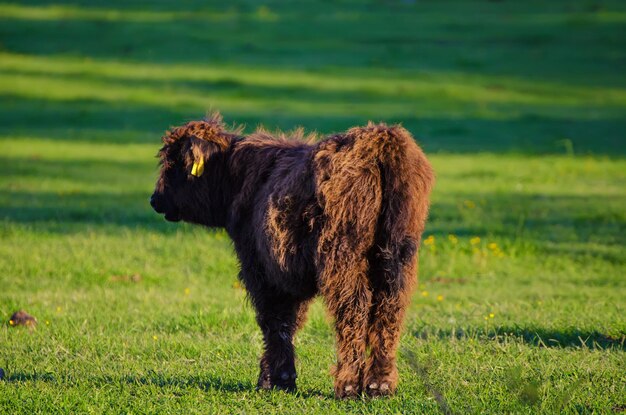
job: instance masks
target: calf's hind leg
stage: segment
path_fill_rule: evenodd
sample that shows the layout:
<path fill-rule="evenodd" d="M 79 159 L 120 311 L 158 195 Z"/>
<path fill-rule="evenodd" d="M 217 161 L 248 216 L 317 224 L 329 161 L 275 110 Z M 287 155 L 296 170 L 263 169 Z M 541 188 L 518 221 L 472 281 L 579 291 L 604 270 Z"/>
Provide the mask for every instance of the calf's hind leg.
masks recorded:
<path fill-rule="evenodd" d="M 400 338 L 405 311 L 410 299 L 410 292 L 416 278 L 416 267 L 415 260 L 411 260 L 409 264 L 401 264 L 399 260 L 392 265 L 381 260 L 378 267 L 374 266 L 370 271 L 370 277 L 374 288 L 367 336 L 370 353 L 366 365 L 363 387 L 366 393 L 371 396 L 383 396 L 393 394 L 396 389 L 398 381 L 398 374 L 396 364 L 396 354 Z"/>
<path fill-rule="evenodd" d="M 366 342 L 368 317 L 371 304 L 371 292 L 368 285 L 366 272 L 367 264 L 365 259 L 351 258 L 346 258 L 340 262 L 351 265 L 347 267 L 332 267 L 325 270 L 321 290 L 329 310 L 335 321 L 337 356 L 337 363 L 334 369 L 335 383 L 334 390 L 337 398 L 348 398 L 355 397 L 360 394 L 366 355 Z M 332 263 L 337 266 L 337 261 Z"/>

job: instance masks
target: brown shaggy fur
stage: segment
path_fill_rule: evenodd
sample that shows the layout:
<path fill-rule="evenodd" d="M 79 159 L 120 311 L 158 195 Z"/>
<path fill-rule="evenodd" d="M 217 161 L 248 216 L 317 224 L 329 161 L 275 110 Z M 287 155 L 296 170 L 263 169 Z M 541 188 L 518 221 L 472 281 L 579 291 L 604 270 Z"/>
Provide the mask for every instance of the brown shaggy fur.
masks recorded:
<path fill-rule="evenodd" d="M 371 396 L 388 395 L 395 391 L 397 384 L 396 354 L 404 313 L 417 278 L 417 251 L 427 217 L 433 174 L 430 164 L 408 131 L 399 126 L 371 123 L 324 139 L 316 143 L 305 142 L 299 133 L 297 138 L 275 137 L 263 130 L 244 137 L 238 131 L 228 132 L 217 114 L 203 121 L 191 122 L 167 133 L 160 154 L 162 169 L 150 204 L 170 221 L 182 220 L 210 227 L 224 227 L 231 237 L 241 264 L 240 278 L 248 292 L 264 337 L 265 350 L 260 365 L 259 388 L 295 389 L 296 375 L 294 360 L 293 335 L 304 322 L 309 302 L 318 294 L 323 297 L 335 323 L 338 363 L 334 369 L 336 397 L 352 397 L 364 392 Z M 199 178 L 191 175 L 192 165 L 201 158 L 205 161 L 205 171 Z"/>

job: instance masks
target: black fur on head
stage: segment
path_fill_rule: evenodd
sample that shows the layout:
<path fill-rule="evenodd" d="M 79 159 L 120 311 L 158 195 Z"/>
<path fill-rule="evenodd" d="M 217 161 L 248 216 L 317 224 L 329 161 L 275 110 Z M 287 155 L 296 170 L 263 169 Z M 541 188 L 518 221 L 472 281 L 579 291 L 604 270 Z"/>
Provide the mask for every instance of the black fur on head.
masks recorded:
<path fill-rule="evenodd" d="M 221 226 L 225 218 L 230 191 L 228 170 L 226 159 L 234 140 L 238 137 L 237 132 L 226 132 L 220 114 L 216 113 L 201 121 L 193 121 L 169 131 L 163 137 L 163 145 L 157 156 L 160 160 L 160 173 L 150 203 L 156 212 L 164 215 L 166 220 L 171 221 L 183 220 L 208 226 Z M 201 175 L 194 171 L 194 164 L 204 166 Z M 198 190 L 205 188 L 224 190 L 211 193 Z"/>

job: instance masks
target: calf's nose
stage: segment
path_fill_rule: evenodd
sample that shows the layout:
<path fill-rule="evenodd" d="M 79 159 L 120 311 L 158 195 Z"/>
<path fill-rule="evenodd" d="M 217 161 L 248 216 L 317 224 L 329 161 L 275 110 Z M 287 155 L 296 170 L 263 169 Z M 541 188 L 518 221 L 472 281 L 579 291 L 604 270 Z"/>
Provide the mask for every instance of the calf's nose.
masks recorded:
<path fill-rule="evenodd" d="M 155 208 L 156 210 L 156 199 L 154 194 L 150 197 L 149 201 L 150 199 L 150 204 L 154 210 Z"/>

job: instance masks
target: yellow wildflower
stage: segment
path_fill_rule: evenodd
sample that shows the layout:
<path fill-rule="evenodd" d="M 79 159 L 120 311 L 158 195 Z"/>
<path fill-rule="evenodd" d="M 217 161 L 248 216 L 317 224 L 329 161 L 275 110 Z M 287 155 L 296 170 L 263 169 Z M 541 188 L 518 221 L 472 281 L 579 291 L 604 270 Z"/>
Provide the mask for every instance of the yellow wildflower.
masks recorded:
<path fill-rule="evenodd" d="M 424 240 L 424 244 L 428 246 L 429 245 L 434 245 L 435 241 L 435 239 L 434 235 L 430 235 Z"/>
<path fill-rule="evenodd" d="M 437 297 L 437 301 L 443 301 L 444 298 L 443 295 L 438 295 Z"/>
<path fill-rule="evenodd" d="M 469 209 L 473 209 L 477 206 L 476 205 L 473 201 L 469 200 L 465 200 L 464 203 L 465 206 Z"/>
<path fill-rule="evenodd" d="M 152 337 L 154 341 L 155 341 L 159 338 L 155 335 L 152 336 L 154 337 Z"/>
<path fill-rule="evenodd" d="M 9 320 L 9 325 L 13 326 L 15 323 L 13 320 Z"/>
<path fill-rule="evenodd" d="M 488 248 L 492 250 L 497 250 L 498 248 L 497 244 L 492 242 L 488 244 Z"/>
<path fill-rule="evenodd" d="M 472 245 L 476 245 L 480 243 L 481 241 L 480 237 L 477 236 L 470 239 L 470 244 Z"/>
<path fill-rule="evenodd" d="M 494 313 L 490 313 L 489 316 L 489 318 L 494 318 L 495 316 L 495 314 Z"/>
<path fill-rule="evenodd" d="M 187 295 L 191 294 L 190 293 L 190 289 L 189 288 L 185 288 L 184 290 L 184 294 Z"/>
<path fill-rule="evenodd" d="M 456 245 L 458 242 L 458 238 L 453 234 L 449 234 L 448 237 L 449 241 L 454 245 Z"/>
<path fill-rule="evenodd" d="M 421 295 L 424 297 L 427 297 L 429 295 L 428 291 L 422 291 Z"/>

